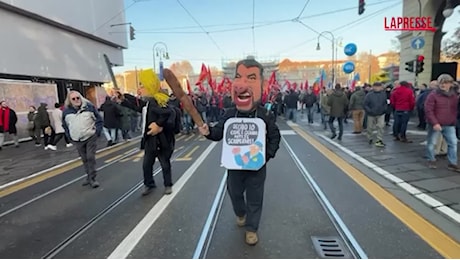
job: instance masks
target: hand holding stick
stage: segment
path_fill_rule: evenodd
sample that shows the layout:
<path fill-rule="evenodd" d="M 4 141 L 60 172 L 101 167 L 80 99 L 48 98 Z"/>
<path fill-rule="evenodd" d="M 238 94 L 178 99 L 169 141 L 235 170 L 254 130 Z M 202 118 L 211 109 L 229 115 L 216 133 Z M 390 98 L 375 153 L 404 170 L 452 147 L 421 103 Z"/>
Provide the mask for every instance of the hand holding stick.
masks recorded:
<path fill-rule="evenodd" d="M 204 123 L 202 118 L 195 107 L 190 99 L 184 92 L 179 82 L 174 74 L 171 70 L 165 68 L 164 67 L 163 72 L 164 77 L 175 96 L 181 101 L 185 110 L 189 113 L 193 120 L 197 125 L 199 127 L 203 127 Z"/>

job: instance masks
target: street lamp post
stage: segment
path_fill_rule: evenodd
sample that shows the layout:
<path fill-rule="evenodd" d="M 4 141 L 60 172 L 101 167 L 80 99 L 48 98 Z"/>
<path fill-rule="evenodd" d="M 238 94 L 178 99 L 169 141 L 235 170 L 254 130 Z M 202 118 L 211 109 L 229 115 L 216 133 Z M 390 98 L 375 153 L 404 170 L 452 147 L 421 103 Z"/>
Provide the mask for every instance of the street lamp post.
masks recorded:
<path fill-rule="evenodd" d="M 334 66 L 335 70 L 337 75 L 336 74 L 335 78 L 337 83 L 337 78 L 339 78 L 338 74 L 339 75 L 341 74 L 336 71 L 340 71 L 338 67 L 338 47 L 342 47 L 342 45 L 343 37 L 339 36 L 339 37 L 335 39 L 335 59 Z"/>
<path fill-rule="evenodd" d="M 155 56 L 158 56 L 160 59 L 160 63 L 162 60 L 162 58 L 169 59 L 169 55 L 167 45 L 163 42 L 156 42 L 153 46 L 153 66 L 155 74 L 156 72 L 156 65 Z"/>
<path fill-rule="evenodd" d="M 319 40 L 321 36 L 325 37 L 322 35 L 326 33 L 330 35 L 331 35 L 332 39 L 330 39 L 332 44 L 332 61 L 331 59 L 332 67 L 332 76 L 331 76 L 333 87 L 335 84 L 335 67 L 334 69 L 335 63 L 335 40 L 336 42 L 335 37 L 333 33 L 329 31 L 323 31 L 318 35 L 317 42 L 317 46 L 316 50 L 320 50 L 320 44 Z"/>

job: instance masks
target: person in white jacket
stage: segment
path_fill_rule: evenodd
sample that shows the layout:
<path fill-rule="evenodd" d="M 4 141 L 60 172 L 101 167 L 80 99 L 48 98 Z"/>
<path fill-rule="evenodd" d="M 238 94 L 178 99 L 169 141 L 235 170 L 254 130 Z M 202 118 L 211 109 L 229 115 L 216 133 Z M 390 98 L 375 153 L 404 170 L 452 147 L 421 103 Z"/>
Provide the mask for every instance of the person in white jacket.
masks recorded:
<path fill-rule="evenodd" d="M 60 106 L 57 102 L 55 105 L 55 109 L 51 111 L 51 115 L 50 119 L 52 127 L 55 131 L 55 136 L 54 141 L 52 145 L 54 149 L 52 150 L 56 150 L 56 144 L 64 137 L 66 143 L 66 147 L 70 147 L 73 146 L 72 144 L 65 134 L 65 131 L 63 127 L 62 116 L 62 109 L 61 111 Z"/>

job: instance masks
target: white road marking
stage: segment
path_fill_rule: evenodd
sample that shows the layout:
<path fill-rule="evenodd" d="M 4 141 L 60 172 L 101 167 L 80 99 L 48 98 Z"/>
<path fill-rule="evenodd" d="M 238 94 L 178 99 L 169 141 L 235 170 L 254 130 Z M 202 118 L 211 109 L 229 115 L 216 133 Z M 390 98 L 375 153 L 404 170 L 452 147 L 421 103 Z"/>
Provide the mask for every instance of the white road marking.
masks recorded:
<path fill-rule="evenodd" d="M 280 134 L 283 135 L 297 135 L 297 133 L 295 131 L 291 130 L 280 130 Z"/>
<path fill-rule="evenodd" d="M 380 175 L 398 185 L 399 187 L 431 207 L 435 208 L 435 209 L 444 214 L 456 222 L 460 224 L 460 214 L 431 196 L 421 191 L 410 184 L 404 181 L 380 167 L 369 161 L 357 154 L 337 143 L 332 140 L 326 136 L 321 134 L 317 134 L 326 141 L 335 146 L 347 154 L 365 165 L 376 172 Z"/>
<path fill-rule="evenodd" d="M 80 157 L 79 157 L 69 161 L 56 165 L 52 167 L 38 172 L 28 176 L 18 179 L 2 185 L 0 185 L 0 190 L 2 190 L 6 188 L 25 181 L 36 177 L 52 171 L 81 160 Z M 124 142 L 108 147 L 106 147 L 97 151 L 96 150 L 96 155 L 107 150 L 126 144 L 128 142 Z M 142 137 L 136 137 L 132 139 L 130 140 L 132 141 L 136 141 L 134 140 L 139 139 Z"/>
<path fill-rule="evenodd" d="M 222 205 L 223 199 L 225 194 L 225 190 L 227 177 L 228 172 L 226 171 L 222 178 L 216 196 L 212 205 L 209 213 L 198 242 L 192 258 L 193 259 L 200 259 L 200 257 L 203 253 L 204 249 L 204 256 L 206 256 L 208 247 L 204 248 L 205 244 L 207 238 L 213 223 L 212 222 L 219 213 Z M 212 230 L 210 235 L 212 236 Z M 208 238 L 212 240 L 212 237 Z"/>
<path fill-rule="evenodd" d="M 180 191 L 186 183 L 211 152 L 217 144 L 217 142 L 212 142 L 207 148 L 196 160 L 187 170 L 177 182 L 174 186 L 173 194 L 163 196 L 152 208 L 146 215 L 138 224 L 125 238 L 115 249 L 110 255 L 107 259 L 123 259 L 127 258 L 132 251 L 151 227 L 161 215 L 167 207 Z"/>

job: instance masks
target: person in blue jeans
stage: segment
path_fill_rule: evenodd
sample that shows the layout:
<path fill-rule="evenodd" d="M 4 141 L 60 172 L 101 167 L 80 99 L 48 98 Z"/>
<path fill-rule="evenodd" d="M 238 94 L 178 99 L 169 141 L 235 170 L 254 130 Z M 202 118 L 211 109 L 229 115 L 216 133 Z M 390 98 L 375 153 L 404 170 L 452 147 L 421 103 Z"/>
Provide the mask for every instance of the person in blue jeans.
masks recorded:
<path fill-rule="evenodd" d="M 443 74 L 438 77 L 439 88 L 431 92 L 427 97 L 424 105 L 427 123 L 428 123 L 427 148 L 428 167 L 433 169 L 437 167 L 434 148 L 440 134 L 442 134 L 447 144 L 447 149 L 448 169 L 453 171 L 460 172 L 457 161 L 457 144 L 456 129 L 457 115 L 458 95 L 452 90 L 453 82 L 453 78 L 447 74 Z"/>
<path fill-rule="evenodd" d="M 411 87 L 409 83 L 405 81 L 401 81 L 399 87 L 395 88 L 390 97 L 390 103 L 394 110 L 394 119 L 393 134 L 396 141 L 400 141 L 404 143 L 412 143 L 407 138 L 406 134 L 408 122 L 409 122 L 411 112 L 415 109 L 415 96 Z"/>

